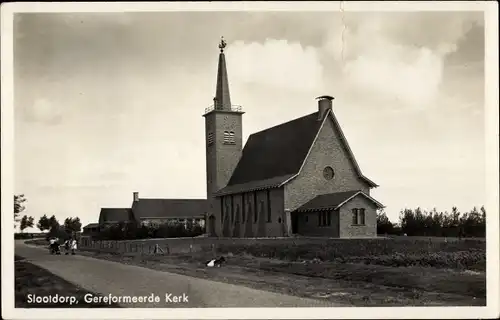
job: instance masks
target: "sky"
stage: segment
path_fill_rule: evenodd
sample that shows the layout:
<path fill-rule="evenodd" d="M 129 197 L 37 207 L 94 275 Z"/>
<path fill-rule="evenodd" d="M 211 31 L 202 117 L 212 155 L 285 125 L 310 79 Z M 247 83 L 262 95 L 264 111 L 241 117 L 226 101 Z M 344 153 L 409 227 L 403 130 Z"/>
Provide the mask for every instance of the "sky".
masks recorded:
<path fill-rule="evenodd" d="M 244 107 L 243 126 L 244 143 L 250 134 L 316 111 L 316 96 L 334 95 L 334 110 L 364 175 L 381 185 L 370 194 L 384 204 L 389 218 L 396 223 L 401 209 L 417 207 L 450 211 L 453 205 L 464 211 L 485 204 L 484 81 L 484 23 L 481 12 L 216 12 L 144 12 L 140 13 L 17 13 L 14 19 L 14 76 L 15 192 L 25 194 L 27 200 L 25 213 L 38 219 L 42 214 L 55 215 L 62 222 L 67 217 L 79 217 L 84 225 L 97 221 L 100 207 L 130 207 L 134 190 L 145 198 L 206 198 L 205 171 L 204 110 L 211 105 L 215 92 L 219 37 L 224 36 L 228 46 L 225 50 L 232 103 Z"/>

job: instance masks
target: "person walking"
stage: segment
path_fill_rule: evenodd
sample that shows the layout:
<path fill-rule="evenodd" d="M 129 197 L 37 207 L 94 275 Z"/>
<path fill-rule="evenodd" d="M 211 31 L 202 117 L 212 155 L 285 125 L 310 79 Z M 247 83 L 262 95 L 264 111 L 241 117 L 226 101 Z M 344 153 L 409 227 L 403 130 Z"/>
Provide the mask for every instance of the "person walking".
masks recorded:
<path fill-rule="evenodd" d="M 72 239 L 71 244 L 71 254 L 74 255 L 75 255 L 75 251 L 77 250 L 77 243 L 76 239 Z"/>
<path fill-rule="evenodd" d="M 71 241 L 72 239 L 70 238 L 66 240 L 64 244 L 65 251 L 65 255 L 69 255 L 71 245 Z"/>
<path fill-rule="evenodd" d="M 59 247 L 59 243 L 58 238 L 52 238 L 50 239 L 49 240 L 50 246 L 50 250 L 52 254 L 60 254 Z"/>

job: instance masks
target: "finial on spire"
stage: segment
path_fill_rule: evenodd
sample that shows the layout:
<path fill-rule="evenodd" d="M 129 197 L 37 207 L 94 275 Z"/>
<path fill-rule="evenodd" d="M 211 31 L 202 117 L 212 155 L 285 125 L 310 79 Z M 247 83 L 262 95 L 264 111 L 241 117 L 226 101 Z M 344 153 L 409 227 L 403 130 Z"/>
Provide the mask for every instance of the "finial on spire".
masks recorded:
<path fill-rule="evenodd" d="M 221 36 L 221 40 L 219 46 L 218 46 L 220 50 L 221 53 L 223 53 L 224 49 L 225 48 L 227 44 L 223 37 L 224 36 Z"/>

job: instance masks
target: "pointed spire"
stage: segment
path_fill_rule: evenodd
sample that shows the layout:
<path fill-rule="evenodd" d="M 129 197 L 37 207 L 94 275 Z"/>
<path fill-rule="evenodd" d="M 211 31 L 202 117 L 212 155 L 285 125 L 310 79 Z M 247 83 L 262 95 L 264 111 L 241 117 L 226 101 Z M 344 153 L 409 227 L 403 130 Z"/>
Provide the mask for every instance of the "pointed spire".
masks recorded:
<path fill-rule="evenodd" d="M 221 37 L 221 41 L 219 45 L 220 52 L 219 56 L 217 77 L 216 94 L 214 101 L 214 108 L 217 110 L 231 110 L 231 105 L 229 87 L 227 72 L 225 57 L 224 52 L 224 48 L 226 47 L 226 43 L 223 37 Z"/>

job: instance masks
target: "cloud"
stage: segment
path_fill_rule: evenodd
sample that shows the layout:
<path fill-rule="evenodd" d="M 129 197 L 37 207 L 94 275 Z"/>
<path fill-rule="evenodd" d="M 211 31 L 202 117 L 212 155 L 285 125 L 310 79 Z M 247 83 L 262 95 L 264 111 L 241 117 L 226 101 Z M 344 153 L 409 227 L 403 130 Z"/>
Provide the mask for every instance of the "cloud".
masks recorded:
<path fill-rule="evenodd" d="M 285 40 L 281 40 L 267 39 L 263 44 L 254 42 L 250 43 L 246 43 L 242 41 L 237 41 L 231 44 L 227 49 L 231 54 L 227 56 L 228 67 L 231 71 L 231 78 L 237 81 L 248 83 L 257 83 L 263 85 L 267 85 L 283 89 L 298 90 L 303 91 L 318 90 L 322 85 L 322 68 L 317 50 L 312 47 L 304 47 L 298 43 L 292 43 Z"/>
<path fill-rule="evenodd" d="M 393 99 L 410 107 L 423 107 L 432 102 L 439 92 L 439 88 L 442 78 L 442 71 L 443 63 L 441 58 L 433 52 L 427 48 L 423 48 L 416 50 L 412 50 L 401 47 L 386 45 L 387 50 L 385 55 L 377 55 L 377 52 L 368 52 L 347 63 L 343 72 L 347 75 L 346 81 L 362 90 L 365 94 L 376 95 L 389 99 Z"/>
<path fill-rule="evenodd" d="M 426 109 L 435 104 L 439 96 L 443 78 L 446 58 L 458 50 L 458 44 L 477 21 L 478 17 L 455 13 L 419 14 L 400 14 L 383 13 L 372 15 L 357 14 L 336 22 L 331 27 L 323 47 L 324 51 L 339 63 L 344 85 L 352 91 L 362 92 L 370 100 L 389 101 L 404 109 Z"/>
<path fill-rule="evenodd" d="M 25 116 L 27 120 L 35 122 L 39 122 L 47 124 L 55 125 L 60 123 L 62 119 L 62 110 L 58 104 L 53 103 L 47 99 L 43 98 L 37 98 L 33 103 L 29 105 L 23 110 Z"/>

